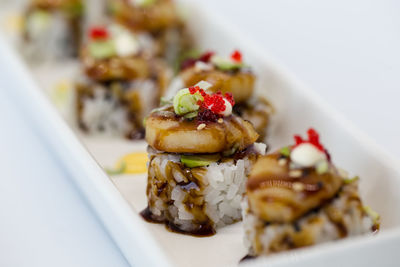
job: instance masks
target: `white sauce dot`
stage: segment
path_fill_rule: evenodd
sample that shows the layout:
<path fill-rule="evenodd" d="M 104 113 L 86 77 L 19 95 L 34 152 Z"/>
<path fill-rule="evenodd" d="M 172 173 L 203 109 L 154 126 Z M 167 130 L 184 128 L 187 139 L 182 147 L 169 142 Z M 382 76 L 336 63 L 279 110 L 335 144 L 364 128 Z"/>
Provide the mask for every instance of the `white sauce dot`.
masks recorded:
<path fill-rule="evenodd" d="M 303 143 L 293 149 L 290 155 L 292 162 L 299 166 L 304 167 L 311 167 L 316 165 L 319 161 L 326 160 L 326 155 L 325 153 L 321 151 L 313 145 L 309 143 Z"/>

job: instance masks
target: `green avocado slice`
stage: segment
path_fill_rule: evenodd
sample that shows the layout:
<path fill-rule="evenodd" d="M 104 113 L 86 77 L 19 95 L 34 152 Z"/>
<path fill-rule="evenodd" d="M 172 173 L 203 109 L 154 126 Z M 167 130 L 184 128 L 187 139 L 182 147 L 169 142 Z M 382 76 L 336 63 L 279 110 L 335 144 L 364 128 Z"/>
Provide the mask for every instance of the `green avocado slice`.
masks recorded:
<path fill-rule="evenodd" d="M 220 156 L 218 155 L 182 155 L 181 157 L 181 161 L 185 166 L 190 168 L 199 167 L 204 167 L 209 165 L 214 162 L 218 161 L 220 158 Z"/>

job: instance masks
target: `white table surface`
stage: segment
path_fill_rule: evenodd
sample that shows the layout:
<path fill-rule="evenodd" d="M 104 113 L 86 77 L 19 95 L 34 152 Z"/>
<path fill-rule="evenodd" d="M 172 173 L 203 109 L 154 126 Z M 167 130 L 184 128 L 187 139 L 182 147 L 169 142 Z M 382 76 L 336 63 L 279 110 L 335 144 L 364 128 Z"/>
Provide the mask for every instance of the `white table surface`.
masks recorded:
<path fill-rule="evenodd" d="M 254 39 L 265 47 L 266 51 L 278 58 L 330 104 L 339 110 L 386 149 L 398 156 L 400 149 L 400 129 L 398 115 L 400 111 L 399 99 L 400 69 L 400 20 L 398 14 L 400 2 L 395 0 L 348 0 L 326 1 L 304 0 L 217 0 L 202 0 L 202 4 L 208 4 L 218 11 L 249 38 Z M 0 266 L 129 266 L 71 182 L 68 176 L 52 157 L 26 123 L 22 114 L 3 97 L 2 90 L 9 90 L 13 88 L 0 88 L 0 160 L 1 164 L 0 209 Z"/>

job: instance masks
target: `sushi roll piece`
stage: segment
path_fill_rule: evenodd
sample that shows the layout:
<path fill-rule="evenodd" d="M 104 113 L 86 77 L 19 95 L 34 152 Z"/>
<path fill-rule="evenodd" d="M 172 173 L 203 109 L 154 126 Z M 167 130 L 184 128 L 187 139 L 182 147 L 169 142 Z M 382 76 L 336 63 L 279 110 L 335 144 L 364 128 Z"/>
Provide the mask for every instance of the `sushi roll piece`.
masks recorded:
<path fill-rule="evenodd" d="M 258 135 L 250 123 L 232 114 L 232 108 L 235 104 L 231 94 L 223 95 L 219 93 L 210 94 L 205 91 L 212 85 L 203 81 L 197 85 L 180 90 L 170 102 L 152 112 L 146 120 L 146 140 L 148 144 L 149 157 L 147 190 L 148 206 L 142 213 L 143 218 L 153 222 L 164 223 L 171 229 L 179 232 L 202 236 L 215 234 L 218 228 L 241 220 L 241 203 L 245 189 L 245 184 L 252 165 L 259 155 L 264 155 L 266 148 L 266 144 L 256 143 Z"/>
<path fill-rule="evenodd" d="M 270 103 L 263 97 L 258 97 L 254 95 L 254 90 L 256 78 L 250 67 L 244 63 L 242 53 L 235 49 L 228 58 L 219 56 L 212 52 L 206 52 L 199 56 L 195 57 L 190 57 L 183 61 L 181 65 L 181 71 L 178 77 L 174 79 L 168 91 L 171 92 L 176 92 L 177 88 L 186 87 L 204 80 L 214 85 L 208 90 L 215 93 L 218 89 L 223 93 L 231 93 L 234 97 L 237 103 L 233 110 L 234 114 L 238 115 L 251 122 L 260 136 L 260 141 L 266 137 L 266 132 L 273 109 Z"/>
<path fill-rule="evenodd" d="M 151 46 L 141 42 L 140 38 L 125 28 L 117 24 L 112 24 L 107 27 L 94 27 L 90 30 L 88 42 L 83 47 L 81 53 L 81 60 L 85 76 L 77 85 L 76 95 L 77 119 L 80 128 L 90 134 L 102 133 L 123 136 L 132 139 L 144 138 L 144 132 L 143 119 L 151 110 L 157 106 L 160 98 L 169 82 L 172 72 L 166 65 L 163 60 L 154 57 Z"/>
<path fill-rule="evenodd" d="M 156 42 L 158 55 L 165 59 L 173 66 L 180 54 L 192 47 L 192 39 L 188 33 L 183 20 L 174 1 L 172 0 L 108 0 L 109 11 L 115 22 L 122 24 L 134 32 L 148 33 Z"/>
<path fill-rule="evenodd" d="M 299 136 L 295 136 L 295 144 L 283 148 L 276 152 L 259 158 L 252 170 L 247 185 L 246 198 L 244 202 L 244 219 L 245 243 L 248 248 L 250 256 L 268 255 L 277 252 L 314 245 L 325 242 L 353 236 L 375 232 L 379 227 L 379 216 L 369 208 L 364 206 L 358 191 L 358 177 L 349 178 L 347 174 L 335 167 L 328 152 L 319 141 L 319 136 L 315 130 L 311 129 L 308 132 L 308 140 L 304 140 Z"/>
<path fill-rule="evenodd" d="M 35 61 L 50 61 L 64 58 L 77 57 L 81 40 L 84 8 L 84 2 L 81 0 L 31 0 L 25 14 L 23 33 L 23 52 L 28 59 Z"/>

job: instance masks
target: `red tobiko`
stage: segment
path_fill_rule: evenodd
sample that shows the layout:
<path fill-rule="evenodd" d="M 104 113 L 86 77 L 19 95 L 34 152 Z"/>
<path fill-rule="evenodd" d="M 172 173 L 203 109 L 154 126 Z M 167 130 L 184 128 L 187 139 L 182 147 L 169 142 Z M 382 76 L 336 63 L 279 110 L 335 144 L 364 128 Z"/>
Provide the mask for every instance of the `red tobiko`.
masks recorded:
<path fill-rule="evenodd" d="M 94 27 L 92 27 L 89 32 L 89 35 L 91 39 L 96 40 L 103 39 L 107 39 L 109 36 L 108 30 L 104 27 L 98 26 Z"/>
<path fill-rule="evenodd" d="M 189 90 L 191 94 L 196 94 L 194 93 L 199 92 L 203 97 L 203 101 L 199 100 L 197 104 L 199 105 L 201 109 L 205 110 L 209 110 L 213 113 L 217 115 L 226 110 L 226 105 L 224 99 L 225 98 L 232 106 L 233 107 L 235 103 L 235 102 L 231 93 L 226 93 L 224 97 L 221 92 L 218 92 L 214 94 L 208 94 L 202 89 L 198 86 L 194 86 L 196 87 L 190 87 Z"/>
<path fill-rule="evenodd" d="M 303 140 L 301 136 L 297 135 L 294 136 L 295 142 L 294 148 L 304 143 L 309 143 L 313 145 L 318 149 L 323 152 L 326 152 L 325 148 L 323 146 L 319 141 L 319 134 L 312 128 L 311 128 L 307 131 L 308 139 L 309 140 Z"/>
<path fill-rule="evenodd" d="M 202 61 L 200 62 L 208 63 L 209 62 L 211 58 L 215 53 L 211 51 L 208 51 L 204 53 L 197 58 L 188 58 L 181 63 L 181 70 L 184 70 L 195 65 L 197 61 Z"/>
<path fill-rule="evenodd" d="M 236 50 L 231 54 L 231 59 L 236 62 L 241 63 L 242 61 L 242 55 L 240 51 Z"/>
<path fill-rule="evenodd" d="M 212 51 L 208 51 L 204 53 L 197 59 L 200 61 L 207 63 L 209 62 L 211 58 L 215 53 Z"/>

